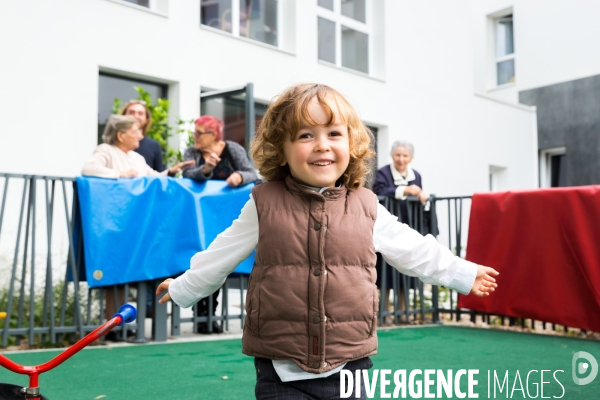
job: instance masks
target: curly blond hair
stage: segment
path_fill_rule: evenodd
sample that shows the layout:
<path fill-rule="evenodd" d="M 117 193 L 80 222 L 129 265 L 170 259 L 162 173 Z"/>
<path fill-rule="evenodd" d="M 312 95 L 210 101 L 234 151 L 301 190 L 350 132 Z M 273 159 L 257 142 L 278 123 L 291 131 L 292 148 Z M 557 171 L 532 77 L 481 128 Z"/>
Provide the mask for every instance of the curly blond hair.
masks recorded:
<path fill-rule="evenodd" d="M 257 168 L 262 176 L 269 181 L 283 180 L 290 174 L 289 165 L 280 165 L 285 162 L 283 146 L 287 139 L 293 141 L 301 126 L 317 126 L 316 122 L 309 116 L 308 107 L 311 100 L 315 98 L 328 115 L 327 127 L 336 123 L 335 114 L 327 101 L 334 101 L 348 130 L 350 159 L 348 167 L 338 181 L 349 190 L 357 189 L 363 186 L 365 178 L 369 171 L 367 160 L 373 157 L 375 153 L 370 146 L 373 136 L 370 130 L 363 124 L 354 108 L 338 91 L 326 85 L 310 83 L 303 83 L 291 87 L 285 90 L 271 102 L 257 129 L 256 135 L 251 144 L 251 155 Z"/>

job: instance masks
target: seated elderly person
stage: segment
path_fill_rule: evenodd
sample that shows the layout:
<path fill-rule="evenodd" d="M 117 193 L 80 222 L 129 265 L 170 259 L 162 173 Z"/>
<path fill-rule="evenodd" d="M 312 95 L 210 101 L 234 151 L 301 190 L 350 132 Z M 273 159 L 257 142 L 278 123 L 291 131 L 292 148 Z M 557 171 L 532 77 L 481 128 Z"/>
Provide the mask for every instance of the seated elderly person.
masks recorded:
<path fill-rule="evenodd" d="M 138 120 L 131 116 L 111 115 L 108 120 L 103 135 L 104 143 L 99 145 L 95 150 L 92 156 L 85 164 L 82 170 L 82 175 L 106 178 L 132 178 L 138 176 L 175 176 L 183 167 L 194 164 L 190 161 L 179 163 L 169 169 L 162 172 L 156 171 L 146 164 L 144 157 L 134 151 L 139 147 L 139 143 L 143 136 L 139 128 Z"/>
<path fill-rule="evenodd" d="M 143 156 L 135 152 L 143 136 L 139 128 L 139 123 L 137 119 L 131 116 L 113 115 L 108 119 L 103 136 L 104 144 L 100 144 L 95 150 L 92 156 L 85 164 L 82 170 L 82 175 L 106 178 L 131 178 L 139 176 L 173 176 L 185 166 L 194 162 L 182 162 L 169 169 L 162 172 L 156 171 L 147 165 Z M 110 287 L 106 291 L 106 304 L 105 315 L 108 320 L 116 311 L 114 290 Z M 124 292 L 121 288 L 117 293 L 119 304 L 124 302 Z M 112 332 L 107 335 L 106 340 L 115 340 L 117 335 Z"/>
<path fill-rule="evenodd" d="M 184 160 L 192 160 L 196 166 L 184 168 L 182 175 L 200 182 L 204 182 L 209 179 L 218 180 L 225 180 L 229 186 L 235 187 L 257 181 L 258 177 L 243 147 L 234 142 L 222 139 L 224 122 L 212 116 L 202 116 L 195 121 L 194 146 L 189 147 L 184 154 Z M 197 316 L 208 316 L 208 298 L 203 298 L 198 303 Z M 217 299 L 221 289 L 212 294 L 212 314 L 215 315 L 218 303 Z M 209 333 L 208 325 L 205 321 L 197 324 L 197 331 L 204 334 Z M 222 333 L 222 327 L 213 320 L 212 333 Z"/>
<path fill-rule="evenodd" d="M 254 182 L 258 179 L 256 172 L 251 163 L 244 148 L 237 143 L 223 139 L 223 122 L 212 116 L 202 116 L 195 121 L 194 144 L 185 151 L 184 160 L 194 160 L 195 167 L 188 167 L 183 170 L 183 176 L 202 182 L 210 179 L 225 180 L 229 186 L 235 187 Z"/>

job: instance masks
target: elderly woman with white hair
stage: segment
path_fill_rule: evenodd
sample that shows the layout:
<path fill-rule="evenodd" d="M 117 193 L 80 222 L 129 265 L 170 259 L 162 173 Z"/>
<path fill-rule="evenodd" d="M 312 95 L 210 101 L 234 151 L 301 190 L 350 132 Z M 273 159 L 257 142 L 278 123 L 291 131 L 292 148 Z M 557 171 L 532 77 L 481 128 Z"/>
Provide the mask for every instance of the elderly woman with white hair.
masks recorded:
<path fill-rule="evenodd" d="M 403 200 L 400 205 L 401 215 L 401 222 L 408 223 L 408 215 L 406 202 L 407 196 L 415 196 L 424 204 L 430 196 L 422 190 L 422 179 L 420 174 L 409 166 L 413 158 L 414 154 L 414 147 L 410 142 L 404 141 L 395 141 L 392 146 L 391 156 L 394 163 L 385 166 L 378 170 L 376 174 L 373 190 L 377 195 L 390 197 L 399 200 Z"/>
<path fill-rule="evenodd" d="M 95 150 L 91 158 L 87 161 L 82 170 L 82 175 L 106 178 L 131 178 L 139 176 L 175 176 L 183 167 L 193 165 L 193 161 L 180 162 L 169 169 L 162 172 L 155 171 L 146 162 L 143 156 L 135 152 L 143 138 L 137 119 L 131 116 L 113 115 L 108 119 L 103 136 L 104 143 L 99 145 Z"/>
<path fill-rule="evenodd" d="M 422 190 L 422 182 L 421 175 L 409 165 L 414 155 L 414 147 L 410 142 L 404 141 L 397 141 L 392 144 L 391 156 L 394 163 L 385 166 L 377 171 L 372 189 L 378 196 L 385 196 L 400 200 L 400 220 L 404 223 L 408 223 L 408 213 L 406 200 L 408 196 L 415 196 L 424 204 L 430 196 Z M 385 295 L 388 300 L 395 270 L 389 266 L 386 270 L 386 288 Z M 383 261 L 382 257 L 378 253 L 377 270 L 376 286 L 381 289 L 382 265 Z M 405 286 L 402 279 L 400 282 L 399 295 L 400 309 L 405 309 Z M 406 282 L 406 287 L 414 289 L 416 286 L 416 279 L 408 276 Z"/>
<path fill-rule="evenodd" d="M 108 120 L 102 137 L 105 143 L 98 145 L 92 156 L 85 164 L 82 170 L 82 175 L 105 178 L 132 178 L 142 176 L 174 176 L 185 166 L 192 165 L 195 161 L 182 162 L 162 172 L 158 172 L 150 167 L 143 156 L 135 152 L 143 136 L 137 119 L 132 116 L 118 115 L 111 115 Z M 107 287 L 106 292 L 106 302 L 105 315 L 108 320 L 116 311 L 114 291 L 113 287 Z M 123 289 L 117 289 L 118 301 L 121 305 L 125 301 Z M 116 340 L 117 335 L 110 331 L 105 340 Z M 150 296 L 150 302 L 150 310 L 152 296 Z"/>

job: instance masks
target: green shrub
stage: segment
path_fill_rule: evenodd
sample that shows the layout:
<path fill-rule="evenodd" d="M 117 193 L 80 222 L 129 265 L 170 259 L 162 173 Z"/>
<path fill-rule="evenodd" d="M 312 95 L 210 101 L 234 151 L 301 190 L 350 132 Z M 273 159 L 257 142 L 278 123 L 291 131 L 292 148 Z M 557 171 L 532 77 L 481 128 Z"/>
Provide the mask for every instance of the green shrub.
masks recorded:
<path fill-rule="evenodd" d="M 61 307 L 63 294 L 64 282 L 60 282 L 53 287 L 52 300 L 47 306 L 46 311 L 46 315 L 44 315 L 44 305 L 46 302 L 44 292 L 34 294 L 34 306 L 33 310 L 34 318 L 34 327 L 50 326 L 50 307 L 54 308 L 54 320 L 55 326 L 59 326 L 62 312 Z M 65 301 L 63 326 L 77 326 L 77 321 L 75 315 L 75 294 L 70 281 L 68 288 Z M 7 324 L 14 329 L 18 324 L 20 291 L 18 289 L 19 285 L 15 285 L 11 308 L 10 322 L 6 319 L 0 319 L 0 334 Z M 23 295 L 23 312 L 21 322 L 21 328 L 30 328 L 30 294 Z M 79 290 L 79 303 L 80 315 L 86 326 L 87 299 L 87 289 Z M 7 287 L 0 289 L 0 311 L 6 311 L 8 314 L 8 305 L 9 291 Z M 45 341 L 42 341 L 42 335 L 36 333 L 34 341 L 33 347 L 46 347 L 50 346 L 50 339 L 49 335 L 45 335 Z M 62 335 L 57 335 L 58 341 L 56 346 L 63 346 L 68 345 L 70 340 Z M 99 314 L 92 311 L 91 325 L 99 325 L 100 321 Z M 12 336 L 8 336 L 8 346 L 18 344 L 18 337 Z M 23 335 L 20 339 L 27 340 L 27 335 Z"/>

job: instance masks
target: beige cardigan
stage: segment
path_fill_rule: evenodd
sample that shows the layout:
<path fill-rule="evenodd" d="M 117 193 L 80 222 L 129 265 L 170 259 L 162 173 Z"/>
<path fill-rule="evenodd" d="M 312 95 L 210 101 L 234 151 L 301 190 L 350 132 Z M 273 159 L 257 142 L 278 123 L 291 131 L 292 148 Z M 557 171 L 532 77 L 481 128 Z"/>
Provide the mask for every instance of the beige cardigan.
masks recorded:
<path fill-rule="evenodd" d="M 132 169 L 136 170 L 140 176 L 167 176 L 168 169 L 160 173 L 152 169 L 145 161 L 144 157 L 134 151 L 124 152 L 116 146 L 107 144 L 100 144 L 95 150 L 91 158 L 84 165 L 81 173 L 85 176 L 92 176 L 104 178 L 111 178 L 116 179 L 120 177 L 120 173 Z"/>

